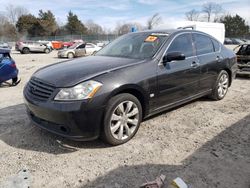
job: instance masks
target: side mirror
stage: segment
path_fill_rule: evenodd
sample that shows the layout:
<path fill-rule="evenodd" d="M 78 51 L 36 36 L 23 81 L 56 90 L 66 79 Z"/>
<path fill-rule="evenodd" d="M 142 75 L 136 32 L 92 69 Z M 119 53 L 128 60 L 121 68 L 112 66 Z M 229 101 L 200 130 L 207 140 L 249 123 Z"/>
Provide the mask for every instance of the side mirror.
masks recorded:
<path fill-rule="evenodd" d="M 185 55 L 183 53 L 179 52 L 169 52 L 171 53 L 167 53 L 163 58 L 163 63 L 171 62 L 172 61 L 176 60 L 177 61 L 181 60 L 185 60 Z"/>

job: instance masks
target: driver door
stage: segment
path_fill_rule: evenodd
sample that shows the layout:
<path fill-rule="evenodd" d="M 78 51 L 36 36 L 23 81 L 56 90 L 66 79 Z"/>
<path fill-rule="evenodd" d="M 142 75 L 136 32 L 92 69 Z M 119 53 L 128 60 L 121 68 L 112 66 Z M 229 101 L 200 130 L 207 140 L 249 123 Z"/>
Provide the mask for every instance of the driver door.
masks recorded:
<path fill-rule="evenodd" d="M 198 93 L 199 82 L 200 74 L 200 70 L 199 61 L 195 55 L 192 41 L 192 37 L 191 33 L 185 33 L 179 35 L 175 38 L 173 40 L 170 44 L 167 50 L 165 56 L 170 52 L 180 52 L 185 55 L 185 60 L 176 60 L 165 63 L 158 66 L 157 74 L 158 80 L 158 103 L 157 108 L 162 108 L 170 106 L 176 102 L 180 102 Z"/>

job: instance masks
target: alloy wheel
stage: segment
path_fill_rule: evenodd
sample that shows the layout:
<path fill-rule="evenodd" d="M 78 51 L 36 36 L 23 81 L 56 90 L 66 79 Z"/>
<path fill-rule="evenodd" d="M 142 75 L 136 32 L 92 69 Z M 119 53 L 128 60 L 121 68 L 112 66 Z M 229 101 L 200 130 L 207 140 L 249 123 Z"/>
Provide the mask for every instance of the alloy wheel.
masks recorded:
<path fill-rule="evenodd" d="M 125 101 L 121 103 L 116 107 L 111 116 L 110 123 L 110 130 L 113 137 L 118 140 L 124 140 L 126 139 L 134 133 L 139 124 L 139 111 L 138 107 L 134 102 L 130 101 Z"/>
<path fill-rule="evenodd" d="M 228 88 L 229 83 L 229 79 L 227 74 L 222 74 L 219 80 L 218 85 L 218 94 L 220 98 L 222 98 L 226 95 Z"/>

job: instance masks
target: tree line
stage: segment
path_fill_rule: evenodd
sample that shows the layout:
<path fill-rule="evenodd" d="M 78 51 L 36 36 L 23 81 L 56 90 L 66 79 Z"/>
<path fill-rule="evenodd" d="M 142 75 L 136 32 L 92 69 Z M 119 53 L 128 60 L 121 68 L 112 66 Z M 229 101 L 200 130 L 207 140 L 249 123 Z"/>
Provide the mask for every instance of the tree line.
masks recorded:
<path fill-rule="evenodd" d="M 79 17 L 70 10 L 67 15 L 67 20 L 65 24 L 60 23 L 60 21 L 56 19 L 52 11 L 48 10 L 47 11 L 39 10 L 38 16 L 31 15 L 26 8 L 20 6 L 8 5 L 5 11 L 0 14 L 0 37 L 3 38 L 17 40 L 22 37 L 35 37 L 69 35 L 86 35 L 109 34 L 114 34 L 121 35 L 130 32 L 132 27 L 136 27 L 139 30 L 151 29 L 163 21 L 162 20 L 161 16 L 157 13 L 148 18 L 147 22 L 143 24 L 144 23 L 124 22 L 126 23 L 118 22 L 115 28 L 113 31 L 104 28 L 91 20 L 84 23 L 78 18 Z M 220 22 L 225 24 L 226 34 L 227 37 L 250 37 L 249 26 L 246 21 L 238 15 L 234 15 L 226 14 L 220 4 L 211 2 L 203 4 L 200 10 L 193 9 L 185 13 L 187 20 L 192 21 Z"/>
<path fill-rule="evenodd" d="M 224 10 L 220 4 L 214 2 L 210 2 L 208 3 L 204 3 L 201 8 L 201 10 L 199 10 L 193 9 L 185 13 L 186 17 L 187 20 L 192 21 L 200 21 L 215 22 L 224 23 L 225 27 L 225 36 L 228 37 L 238 37 L 249 38 L 250 36 L 250 28 L 245 19 L 241 17 L 237 14 L 236 15 L 232 15 Z"/>

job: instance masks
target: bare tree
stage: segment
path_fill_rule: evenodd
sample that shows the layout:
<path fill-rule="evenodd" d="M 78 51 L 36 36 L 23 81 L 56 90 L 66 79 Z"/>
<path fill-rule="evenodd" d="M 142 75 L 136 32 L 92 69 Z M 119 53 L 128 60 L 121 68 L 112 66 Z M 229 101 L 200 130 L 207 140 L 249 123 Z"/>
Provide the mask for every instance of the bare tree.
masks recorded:
<path fill-rule="evenodd" d="M 0 13 L 0 25 L 4 25 L 8 20 L 6 16 L 5 17 L 4 13 Z"/>
<path fill-rule="evenodd" d="M 99 25 L 93 22 L 93 20 L 88 20 L 85 24 L 88 29 L 89 33 L 92 34 L 104 34 L 103 28 Z"/>
<path fill-rule="evenodd" d="M 119 35 L 121 35 L 131 32 L 133 27 L 134 27 L 138 30 L 136 31 L 140 31 L 144 29 L 142 25 L 141 24 L 136 22 L 132 23 L 133 22 L 129 23 L 120 23 L 118 22 L 115 29 L 115 33 Z"/>
<path fill-rule="evenodd" d="M 211 20 L 212 15 L 214 14 L 214 21 L 216 20 L 219 13 L 222 12 L 222 8 L 221 5 L 218 4 L 213 2 L 211 2 L 203 4 L 203 8 L 202 10 L 206 15 L 207 21 L 210 22 Z"/>
<path fill-rule="evenodd" d="M 115 33 L 118 33 L 116 34 L 121 35 L 129 33 L 131 30 L 131 28 L 134 26 L 130 23 L 122 23 L 118 22 L 115 29 Z"/>
<path fill-rule="evenodd" d="M 27 9 L 25 7 L 19 6 L 15 6 L 11 4 L 10 4 L 6 6 L 6 14 L 8 18 L 10 23 L 14 25 L 15 25 L 17 21 L 21 16 L 29 13 Z"/>
<path fill-rule="evenodd" d="M 199 17 L 199 12 L 194 9 L 193 9 L 190 11 L 185 13 L 186 17 L 187 20 L 192 21 L 198 21 Z"/>
<path fill-rule="evenodd" d="M 151 17 L 148 19 L 147 24 L 147 29 L 153 29 L 153 27 L 154 27 L 159 24 L 160 24 L 162 20 L 159 14 L 160 13 L 157 13 L 155 14 Z"/>

